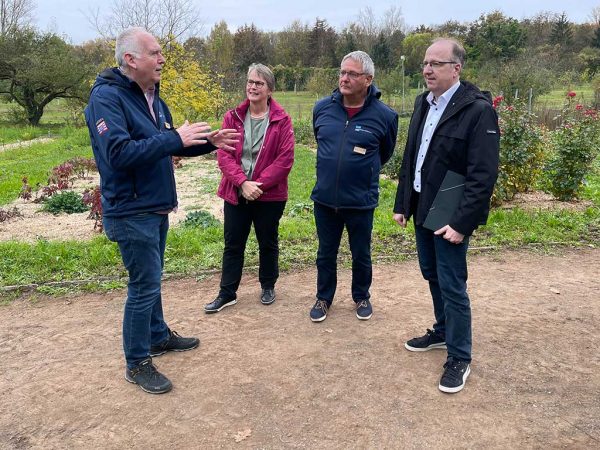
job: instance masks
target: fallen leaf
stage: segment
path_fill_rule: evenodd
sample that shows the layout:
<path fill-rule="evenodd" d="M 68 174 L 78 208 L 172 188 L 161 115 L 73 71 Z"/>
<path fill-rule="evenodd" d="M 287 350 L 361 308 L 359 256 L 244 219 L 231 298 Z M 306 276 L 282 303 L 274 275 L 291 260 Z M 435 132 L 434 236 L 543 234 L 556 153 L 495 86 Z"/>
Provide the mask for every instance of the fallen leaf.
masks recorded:
<path fill-rule="evenodd" d="M 246 439 L 251 436 L 252 432 L 252 430 L 250 429 L 246 429 L 242 431 L 238 431 L 234 437 L 235 441 L 239 443 L 240 442 Z"/>

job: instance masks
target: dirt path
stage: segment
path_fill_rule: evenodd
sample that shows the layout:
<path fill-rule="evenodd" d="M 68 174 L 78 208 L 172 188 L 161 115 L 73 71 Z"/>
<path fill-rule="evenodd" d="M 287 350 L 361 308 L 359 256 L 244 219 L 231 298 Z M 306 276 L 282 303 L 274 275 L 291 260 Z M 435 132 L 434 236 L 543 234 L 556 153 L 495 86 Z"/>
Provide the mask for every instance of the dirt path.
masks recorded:
<path fill-rule="evenodd" d="M 451 397 L 438 391 L 437 385 L 445 355 L 441 350 L 416 355 L 403 349 L 403 341 L 431 326 L 431 309 L 427 286 L 419 275 L 416 261 L 375 267 L 373 290 L 374 316 L 369 322 L 357 321 L 349 295 L 349 270 L 342 270 L 336 301 L 326 322 L 313 325 L 306 316 L 313 301 L 315 270 L 285 274 L 279 281 L 277 302 L 268 308 L 259 304 L 256 274 L 245 276 L 237 305 L 209 317 L 200 308 L 216 294 L 216 276 L 199 282 L 191 279 L 167 282 L 164 287 L 165 313 L 174 329 L 201 337 L 201 348 L 192 352 L 164 355 L 154 361 L 175 383 L 174 391 L 162 396 L 148 395 L 123 380 L 120 329 L 124 292 L 16 302 L 0 308 L 0 448 L 203 448 L 480 448 L 600 448 L 600 249 L 558 250 L 552 255 L 516 252 L 470 256 L 470 292 L 473 300 L 474 358 L 471 377 L 464 391 Z"/>
<path fill-rule="evenodd" d="M 43 137 L 40 137 L 29 140 L 23 141 L 19 141 L 7 144 L 0 144 L 0 152 L 16 148 L 25 148 L 30 146 L 34 144 L 51 142 L 54 141 L 54 138 Z"/>

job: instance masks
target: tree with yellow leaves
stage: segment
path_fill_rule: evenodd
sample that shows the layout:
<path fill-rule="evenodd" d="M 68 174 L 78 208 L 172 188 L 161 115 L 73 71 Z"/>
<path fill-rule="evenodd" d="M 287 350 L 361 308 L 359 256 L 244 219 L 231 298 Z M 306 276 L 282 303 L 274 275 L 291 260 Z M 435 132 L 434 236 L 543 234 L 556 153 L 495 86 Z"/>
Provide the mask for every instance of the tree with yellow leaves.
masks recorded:
<path fill-rule="evenodd" d="M 196 121 L 207 121 L 219 111 L 224 101 L 223 91 L 220 84 L 220 75 L 213 75 L 196 61 L 192 52 L 184 49 L 182 45 L 172 39 L 164 48 L 164 54 L 166 61 L 161 78 L 161 96 L 168 105 L 177 126 L 187 119 L 191 122 Z"/>

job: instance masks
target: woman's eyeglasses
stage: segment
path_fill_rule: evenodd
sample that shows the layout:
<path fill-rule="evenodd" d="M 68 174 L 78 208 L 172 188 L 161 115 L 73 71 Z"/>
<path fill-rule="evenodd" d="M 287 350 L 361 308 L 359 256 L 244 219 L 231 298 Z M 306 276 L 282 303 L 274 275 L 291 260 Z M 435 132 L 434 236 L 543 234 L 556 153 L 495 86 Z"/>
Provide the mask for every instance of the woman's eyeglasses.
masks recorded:
<path fill-rule="evenodd" d="M 258 88 L 262 88 L 266 83 L 262 81 L 257 81 L 249 79 L 248 81 L 247 79 L 247 86 L 251 86 L 253 85 L 257 87 Z"/>

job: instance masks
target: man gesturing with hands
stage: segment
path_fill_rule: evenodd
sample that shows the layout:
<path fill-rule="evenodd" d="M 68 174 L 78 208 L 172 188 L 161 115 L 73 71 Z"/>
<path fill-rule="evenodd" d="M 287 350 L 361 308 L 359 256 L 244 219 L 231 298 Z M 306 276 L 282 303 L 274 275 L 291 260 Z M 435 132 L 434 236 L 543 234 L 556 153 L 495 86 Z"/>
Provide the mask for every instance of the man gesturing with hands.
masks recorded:
<path fill-rule="evenodd" d="M 170 380 L 158 372 L 151 359 L 168 351 L 186 351 L 197 347 L 200 339 L 182 337 L 167 326 L 163 316 L 161 292 L 161 279 L 168 226 L 168 214 L 178 207 L 172 156 L 195 156 L 208 153 L 218 148 L 232 149 L 240 134 L 231 129 L 213 130 L 204 122 L 190 124 L 186 122 L 175 130 L 169 108 L 159 96 L 159 82 L 165 60 L 157 40 L 144 29 L 135 27 L 124 31 L 117 37 L 115 55 L 119 67 L 104 70 L 98 77 L 92 89 L 85 115 L 95 159 L 100 174 L 104 229 L 108 238 L 118 244 L 124 264 L 129 274 L 128 289 L 123 322 L 123 345 L 126 363 L 125 380 L 140 386 L 143 391 L 156 394 L 168 392 L 172 387 Z"/>

